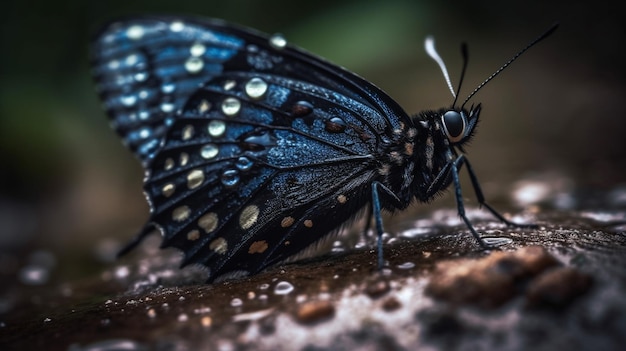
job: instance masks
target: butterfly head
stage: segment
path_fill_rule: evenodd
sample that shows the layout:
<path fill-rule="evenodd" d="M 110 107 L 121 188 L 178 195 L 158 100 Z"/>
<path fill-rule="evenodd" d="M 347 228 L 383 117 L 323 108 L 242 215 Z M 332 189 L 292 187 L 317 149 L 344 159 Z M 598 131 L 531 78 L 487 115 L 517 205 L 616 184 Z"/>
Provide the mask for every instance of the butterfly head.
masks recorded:
<path fill-rule="evenodd" d="M 425 39 L 425 49 L 428 54 L 439 66 L 444 76 L 447 85 L 454 99 L 451 108 L 442 111 L 440 115 L 443 132 L 450 145 L 456 146 L 460 148 L 462 144 L 468 141 L 472 136 L 476 127 L 481 109 L 481 104 L 470 107 L 469 111 L 464 107 L 475 94 L 525 52 L 539 42 L 554 32 L 559 24 L 555 24 L 517 53 L 474 89 L 460 106 L 461 107 L 455 108 L 466 70 L 468 61 L 468 51 L 466 43 L 461 44 L 461 51 L 463 59 L 463 65 L 459 84 L 456 90 L 453 87 L 445 64 L 435 49 L 434 39 L 430 36 Z"/>
<path fill-rule="evenodd" d="M 474 133 L 479 117 L 481 109 L 481 105 L 479 103 L 476 107 L 472 106 L 469 111 L 466 109 L 459 109 L 453 108 L 446 111 L 440 115 L 441 120 L 442 132 L 450 144 L 460 146 L 470 140 Z"/>

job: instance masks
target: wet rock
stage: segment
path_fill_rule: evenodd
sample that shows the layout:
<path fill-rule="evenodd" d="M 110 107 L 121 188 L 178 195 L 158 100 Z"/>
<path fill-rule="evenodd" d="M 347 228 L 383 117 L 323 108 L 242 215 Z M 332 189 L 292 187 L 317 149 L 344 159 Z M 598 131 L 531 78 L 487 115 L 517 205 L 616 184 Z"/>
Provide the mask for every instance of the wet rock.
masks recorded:
<path fill-rule="evenodd" d="M 626 284 L 626 237 L 623 232 L 605 230 L 605 223 L 597 224 L 603 213 L 582 216 L 580 212 L 543 212 L 540 221 L 561 224 L 533 230 L 502 227 L 497 223 L 477 221 L 476 230 L 510 239 L 501 251 L 486 254 L 478 248 L 467 231 L 445 227 L 442 234 L 404 239 L 385 246 L 385 256 L 391 269 L 377 272 L 375 251 L 358 249 L 307 261 L 276 266 L 251 277 L 206 285 L 200 271 L 177 270 L 178 261 L 165 251 L 135 255 L 106 268 L 107 275 L 96 272 L 93 280 L 72 281 L 56 286 L 49 282 L 42 286 L 19 284 L 5 295 L 0 294 L 0 306 L 11 296 L 16 296 L 10 307 L 11 313 L 0 314 L 0 345 L 9 345 L 8 350 L 67 350 L 71 346 L 82 348 L 107 340 L 128 340 L 151 349 L 244 349 L 267 350 L 388 349 L 403 350 L 426 349 L 437 350 L 466 349 L 549 350 L 563 348 L 596 350 L 599 342 L 606 349 L 621 349 L 626 333 L 624 291 Z M 593 290 L 586 279 L 586 274 L 593 277 Z M 543 313 L 563 305 L 557 313 Z M 448 217 L 456 217 L 453 208 Z"/>

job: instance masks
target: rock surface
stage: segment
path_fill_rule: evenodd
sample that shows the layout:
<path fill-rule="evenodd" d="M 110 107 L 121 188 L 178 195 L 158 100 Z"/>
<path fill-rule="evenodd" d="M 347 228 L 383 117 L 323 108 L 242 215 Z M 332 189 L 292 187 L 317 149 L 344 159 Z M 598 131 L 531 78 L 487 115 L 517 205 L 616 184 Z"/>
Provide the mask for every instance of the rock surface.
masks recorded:
<path fill-rule="evenodd" d="M 386 269 L 376 270 L 376 255 L 367 242 L 365 248 L 349 249 L 334 244 L 333 253 L 303 261 L 277 266 L 255 276 L 208 285 L 203 283 L 203 270 L 195 268 L 177 270 L 179 256 L 176 252 L 156 250 L 158 237 L 143 244 L 141 251 L 113 264 L 99 276 L 41 289 L 15 286 L 9 311 L 1 316 L 0 339 L 3 349 L 94 350 L 192 350 L 196 349 L 249 350 L 342 350 L 365 349 L 407 350 L 421 348 L 433 350 L 522 349 L 551 350 L 562 348 L 617 350 L 626 342 L 626 237 L 624 231 L 626 212 L 617 210 L 599 212 L 581 211 L 543 211 L 530 217 L 540 225 L 539 229 L 507 228 L 484 217 L 481 211 L 469 211 L 479 233 L 500 243 L 500 249 L 489 252 L 481 251 L 463 226 L 454 221 L 454 210 L 441 210 L 433 214 L 433 223 L 441 223 L 441 216 L 452 220 L 426 228 L 426 233 L 414 236 L 415 228 L 388 239 L 385 247 Z"/>

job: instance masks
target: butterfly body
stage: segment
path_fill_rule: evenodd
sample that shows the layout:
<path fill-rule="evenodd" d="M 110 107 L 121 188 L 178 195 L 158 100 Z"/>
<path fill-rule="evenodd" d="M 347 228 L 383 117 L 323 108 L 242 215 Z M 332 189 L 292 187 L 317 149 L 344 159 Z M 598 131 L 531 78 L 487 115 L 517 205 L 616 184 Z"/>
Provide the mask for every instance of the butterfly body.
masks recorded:
<path fill-rule="evenodd" d="M 396 102 L 375 86 L 352 73 L 287 44 L 281 36 L 269 36 L 219 20 L 184 18 L 146 17 L 111 23 L 96 39 L 93 50 L 93 71 L 99 93 L 114 128 L 143 164 L 146 171 L 144 190 L 151 209 L 150 220 L 135 243 L 156 227 L 163 235 L 163 247 L 177 247 L 184 253 L 183 264 L 197 263 L 209 268 L 209 281 L 224 275 L 232 276 L 252 274 L 295 255 L 351 220 L 364 208 L 369 208 L 382 235 L 381 210 L 401 210 L 417 199 L 425 203 L 454 182 L 459 196 L 458 169 L 464 162 L 455 149 L 470 139 L 481 108 L 426 111 L 410 118 Z M 379 259 L 382 263 L 382 248 L 379 241 Z"/>

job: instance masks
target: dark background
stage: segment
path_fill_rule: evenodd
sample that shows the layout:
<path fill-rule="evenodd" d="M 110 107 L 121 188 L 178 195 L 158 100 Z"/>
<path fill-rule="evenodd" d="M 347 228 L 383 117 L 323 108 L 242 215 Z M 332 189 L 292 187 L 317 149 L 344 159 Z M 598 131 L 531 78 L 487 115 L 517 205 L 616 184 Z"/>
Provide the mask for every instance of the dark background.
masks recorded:
<path fill-rule="evenodd" d="M 136 13 L 185 13 L 222 18 L 271 33 L 282 32 L 289 41 L 360 74 L 386 91 L 411 113 L 450 105 L 452 100 L 438 68 L 423 51 L 423 40 L 427 34 L 435 35 L 438 47 L 457 85 L 461 61 L 458 45 L 464 40 L 469 43 L 470 61 L 462 98 L 518 50 L 556 21 L 562 24 L 555 34 L 532 50 L 479 93 L 474 101 L 484 103 L 477 138 L 467 150 L 488 197 L 501 197 L 506 202 L 508 188 L 515 182 L 530 178 L 568 184 L 569 189 L 609 189 L 626 183 L 626 117 L 624 111 L 626 63 L 623 16 L 616 3 L 555 1 L 440 1 L 425 3 L 398 0 L 381 2 L 322 0 L 306 1 L 214 1 L 210 0 L 142 1 L 38 1 L 6 1 L 1 11 L 0 79 L 0 274 L 0 278 L 13 278 L 29 252 L 40 250 L 52 252 L 57 262 L 56 279 L 73 279 L 89 273 L 95 252 L 107 246 L 111 237 L 120 242 L 132 237 L 147 217 L 148 209 L 141 192 L 142 169 L 109 128 L 93 88 L 88 65 L 88 46 L 91 34 L 104 22 L 121 15 Z"/>

